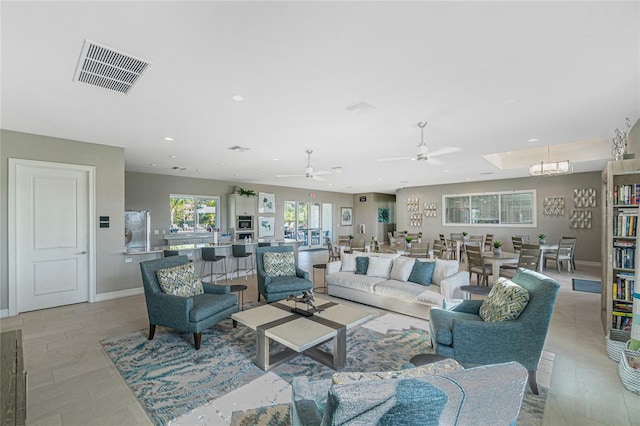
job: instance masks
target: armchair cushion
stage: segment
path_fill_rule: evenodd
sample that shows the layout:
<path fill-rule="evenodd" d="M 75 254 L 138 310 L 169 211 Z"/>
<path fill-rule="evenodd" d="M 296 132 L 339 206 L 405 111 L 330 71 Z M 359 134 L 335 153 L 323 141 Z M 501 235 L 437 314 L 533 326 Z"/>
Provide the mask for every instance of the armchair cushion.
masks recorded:
<path fill-rule="evenodd" d="M 410 275 L 408 281 L 427 286 L 431 284 L 433 278 L 436 262 L 428 262 L 416 261 L 414 265 Z"/>
<path fill-rule="evenodd" d="M 264 268 L 266 274 L 271 277 L 284 276 L 296 276 L 296 266 L 293 252 L 265 252 L 263 256 Z"/>
<path fill-rule="evenodd" d="M 237 296 L 232 294 L 209 294 L 205 293 L 193 297 L 193 306 L 189 314 L 189 320 L 192 322 L 197 322 L 201 321 L 227 309 L 232 307 L 237 304 Z"/>
<path fill-rule="evenodd" d="M 370 372 L 337 372 L 332 375 L 332 384 L 336 385 L 341 384 L 355 383 L 374 380 L 403 379 L 410 379 L 457 371 L 464 369 L 459 363 L 452 359 L 448 358 L 443 360 L 424 365 L 418 367 L 392 371 Z"/>
<path fill-rule="evenodd" d="M 202 283 L 199 278 L 195 273 L 193 262 L 181 265 L 157 270 L 156 275 L 160 287 L 163 292 L 171 295 L 187 297 L 203 294 L 204 290 Z"/>
<path fill-rule="evenodd" d="M 479 312 L 479 316 L 486 322 L 497 322 L 517 319 L 527 306 L 530 296 L 528 290 L 522 287 L 506 278 L 499 278 L 495 283 L 488 296 L 481 305 Z"/>

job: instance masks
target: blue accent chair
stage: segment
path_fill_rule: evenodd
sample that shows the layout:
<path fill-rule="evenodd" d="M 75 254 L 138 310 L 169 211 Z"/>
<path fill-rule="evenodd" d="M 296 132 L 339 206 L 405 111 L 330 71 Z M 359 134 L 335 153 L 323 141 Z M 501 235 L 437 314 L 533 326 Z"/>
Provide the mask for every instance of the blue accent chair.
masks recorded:
<path fill-rule="evenodd" d="M 285 299 L 289 295 L 300 295 L 303 291 L 307 291 L 311 290 L 313 285 L 309 277 L 309 273 L 299 268 L 297 262 L 297 258 L 294 256 L 296 267 L 296 276 L 284 276 L 272 277 L 267 275 L 264 269 L 263 254 L 267 252 L 294 252 L 293 246 L 272 246 L 270 247 L 257 247 L 256 252 L 257 280 L 258 286 L 258 302 L 262 294 L 268 303 Z"/>
<path fill-rule="evenodd" d="M 529 372 L 529 384 L 533 393 L 538 394 L 536 374 L 560 285 L 557 281 L 531 270 L 520 268 L 511 280 L 529 291 L 530 299 L 527 306 L 518 318 L 510 321 L 494 322 L 484 322 L 478 314 L 483 300 L 465 300 L 451 310 L 432 308 L 430 314 L 431 338 L 436 354 L 452 358 L 466 366 L 501 363 L 516 361 L 524 366 Z"/>
<path fill-rule="evenodd" d="M 140 265 L 150 326 L 148 339 L 152 340 L 155 333 L 156 325 L 172 328 L 180 331 L 193 333 L 196 351 L 200 348 L 202 331 L 211 327 L 239 311 L 237 295 L 231 294 L 229 285 L 217 285 L 203 282 L 204 293 L 193 297 L 184 297 L 167 294 L 161 291 L 155 272 L 160 269 L 173 267 L 189 263 L 188 256 L 172 256 L 141 262 Z M 232 325 L 237 325 L 235 320 Z"/>

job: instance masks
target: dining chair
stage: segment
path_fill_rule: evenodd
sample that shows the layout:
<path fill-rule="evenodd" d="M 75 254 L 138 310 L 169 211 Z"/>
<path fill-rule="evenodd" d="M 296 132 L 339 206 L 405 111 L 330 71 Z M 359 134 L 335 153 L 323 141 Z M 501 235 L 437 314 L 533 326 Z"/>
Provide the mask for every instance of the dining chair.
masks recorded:
<path fill-rule="evenodd" d="M 444 234 L 440 233 L 439 236 L 440 241 L 444 244 L 442 245 L 444 245 L 446 239 Z"/>
<path fill-rule="evenodd" d="M 574 271 L 576 270 L 575 257 L 575 253 L 577 241 L 577 237 L 566 236 L 562 236 L 562 239 L 568 240 L 572 240 L 573 242 L 573 246 L 571 252 L 571 262 L 572 270 Z"/>
<path fill-rule="evenodd" d="M 449 239 L 445 241 L 445 243 L 444 248 L 446 252 L 446 259 L 449 260 L 458 260 L 457 257 L 457 240 L 451 239 Z"/>
<path fill-rule="evenodd" d="M 550 252 L 546 252 L 543 256 L 543 267 L 546 267 L 547 260 L 552 260 L 556 262 L 558 272 L 560 272 L 561 265 L 562 261 L 567 263 L 567 271 L 572 273 L 572 250 L 574 246 L 575 242 L 572 238 L 568 239 L 561 238 L 558 245 L 558 249 Z"/>
<path fill-rule="evenodd" d="M 476 241 L 467 241 L 469 242 L 464 242 L 462 245 L 461 258 L 461 262 L 465 261 L 467 258 L 466 262 L 468 262 L 467 248 L 471 246 L 474 247 L 478 247 L 481 252 L 483 251 L 483 248 L 480 242 Z"/>
<path fill-rule="evenodd" d="M 433 258 L 442 259 L 443 259 L 443 248 L 442 243 L 439 239 L 435 239 L 437 240 L 434 240 L 432 248 Z"/>
<path fill-rule="evenodd" d="M 482 253 L 479 247 L 475 246 L 467 246 L 468 270 L 471 277 L 475 273 L 477 277 L 477 285 L 483 285 L 488 286 L 489 276 L 492 275 L 492 267 L 490 264 L 486 264 L 483 258 Z"/>
<path fill-rule="evenodd" d="M 484 248 L 484 236 L 482 235 L 473 235 L 469 236 L 469 243 L 478 243 L 478 244 L 481 249 L 481 252 Z"/>
<path fill-rule="evenodd" d="M 450 239 L 455 240 L 462 241 L 463 239 L 463 234 L 461 233 L 450 233 Z"/>
<path fill-rule="evenodd" d="M 515 253 L 518 253 L 521 248 L 523 243 L 523 239 L 522 236 L 512 236 L 512 240 L 513 248 Z"/>
<path fill-rule="evenodd" d="M 416 258 L 428 258 L 429 247 L 429 243 L 412 243 L 411 249 L 410 250 L 409 257 Z"/>
<path fill-rule="evenodd" d="M 352 253 L 355 251 L 359 251 L 364 252 L 365 248 L 365 242 L 364 238 L 355 238 L 350 240 L 350 252 Z"/>
<path fill-rule="evenodd" d="M 373 236 L 371 238 L 370 247 L 370 251 L 374 253 L 379 253 L 380 251 L 380 246 L 377 238 Z"/>
<path fill-rule="evenodd" d="M 326 237 L 326 243 L 328 251 L 329 260 L 327 261 L 331 262 L 336 260 L 340 260 L 340 251 L 339 247 L 338 247 L 331 242 L 330 238 Z"/>
<path fill-rule="evenodd" d="M 517 266 L 514 268 L 504 265 L 500 267 L 499 276 L 509 278 L 513 278 L 517 272 L 518 268 L 522 268 L 534 271 L 537 271 L 539 264 L 541 251 L 539 245 L 531 244 L 523 244 L 519 254 L 519 258 Z"/>
<path fill-rule="evenodd" d="M 486 234 L 484 241 L 484 251 L 489 251 L 493 249 L 492 245 L 493 241 L 493 234 Z"/>

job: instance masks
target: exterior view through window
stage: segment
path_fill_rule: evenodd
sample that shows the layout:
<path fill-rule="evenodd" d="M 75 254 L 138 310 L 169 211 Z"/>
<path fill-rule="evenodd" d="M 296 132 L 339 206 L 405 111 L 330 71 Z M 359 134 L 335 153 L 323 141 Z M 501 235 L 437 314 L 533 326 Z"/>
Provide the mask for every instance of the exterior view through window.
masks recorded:
<path fill-rule="evenodd" d="M 201 232 L 214 230 L 218 228 L 220 197 L 216 196 L 206 196 L 182 195 L 170 194 L 170 210 L 171 232 Z"/>

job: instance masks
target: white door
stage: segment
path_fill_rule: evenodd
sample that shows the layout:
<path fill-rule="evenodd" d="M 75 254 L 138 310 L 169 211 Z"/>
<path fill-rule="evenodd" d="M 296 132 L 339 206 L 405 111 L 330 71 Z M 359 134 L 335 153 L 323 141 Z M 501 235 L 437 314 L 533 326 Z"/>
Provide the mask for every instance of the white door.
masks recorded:
<path fill-rule="evenodd" d="M 14 160 L 18 164 L 10 165 L 15 180 L 10 186 L 14 192 L 10 197 L 10 210 L 15 212 L 9 224 L 11 232 L 15 232 L 14 262 L 10 262 L 15 268 L 15 274 L 11 274 L 16 293 L 17 312 L 22 312 L 88 301 L 90 292 L 90 258 L 89 251 L 92 245 L 90 216 L 92 212 L 93 168 L 82 166 Z"/>

